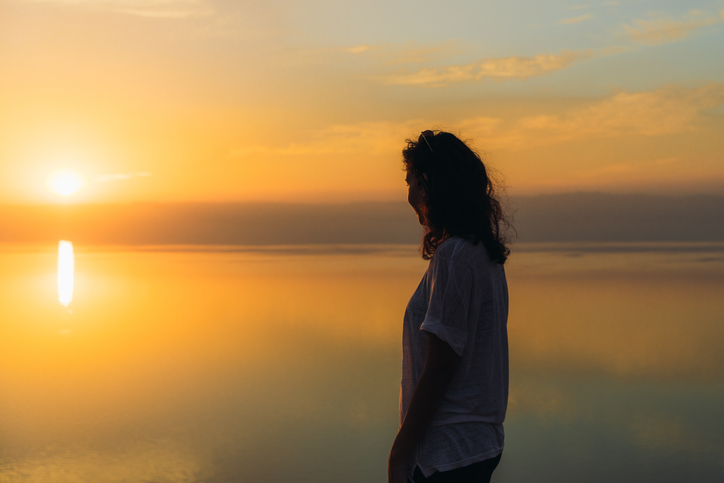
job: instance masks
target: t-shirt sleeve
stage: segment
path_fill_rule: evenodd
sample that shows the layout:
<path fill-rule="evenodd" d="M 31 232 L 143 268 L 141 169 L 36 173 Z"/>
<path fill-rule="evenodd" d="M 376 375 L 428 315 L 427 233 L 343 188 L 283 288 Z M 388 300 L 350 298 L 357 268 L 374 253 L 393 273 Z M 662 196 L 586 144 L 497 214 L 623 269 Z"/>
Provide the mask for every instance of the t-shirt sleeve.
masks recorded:
<path fill-rule="evenodd" d="M 453 253 L 446 251 L 446 253 L 438 253 L 433 259 L 431 266 L 431 287 L 429 291 L 429 299 L 428 308 L 420 330 L 433 334 L 448 344 L 461 357 L 466 344 L 468 332 L 468 316 L 472 287 L 472 275 L 470 267 L 468 267 Z"/>

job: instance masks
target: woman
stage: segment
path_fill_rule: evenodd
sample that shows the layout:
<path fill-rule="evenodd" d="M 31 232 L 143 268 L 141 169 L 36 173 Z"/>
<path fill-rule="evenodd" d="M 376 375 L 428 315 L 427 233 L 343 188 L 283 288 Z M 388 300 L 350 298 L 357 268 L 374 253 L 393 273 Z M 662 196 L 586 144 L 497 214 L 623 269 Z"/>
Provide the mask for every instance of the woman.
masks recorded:
<path fill-rule="evenodd" d="M 403 368 L 400 405 L 400 428 L 390 453 L 388 471 L 389 483 L 454 482 L 488 482 L 501 457 L 504 438 L 503 425 L 508 399 L 508 357 L 507 334 L 508 292 L 503 265 L 509 253 L 502 228 L 506 223 L 492 183 L 480 158 L 462 141 L 450 133 L 426 131 L 415 141 L 408 140 L 403 155 L 409 201 L 425 231 L 422 248 L 423 259 L 430 259 L 430 264 L 405 310 L 403 338 Z"/>

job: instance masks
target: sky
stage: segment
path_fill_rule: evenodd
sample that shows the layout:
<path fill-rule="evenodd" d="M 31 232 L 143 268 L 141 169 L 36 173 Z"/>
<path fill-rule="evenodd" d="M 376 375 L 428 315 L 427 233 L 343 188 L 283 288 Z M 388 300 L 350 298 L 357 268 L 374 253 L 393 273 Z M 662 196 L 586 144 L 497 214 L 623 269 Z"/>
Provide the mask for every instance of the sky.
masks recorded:
<path fill-rule="evenodd" d="M 724 0 L 669 1 L 627 0 L 581 3 L 565 1 L 428 1 L 394 0 L 357 2 L 322 0 L 0 0 L 0 204 L 165 202 L 312 202 L 387 201 L 404 199 L 406 191 L 400 153 L 407 139 L 426 129 L 449 130 L 470 141 L 512 196 L 587 191 L 665 194 L 724 194 Z M 71 168 L 82 175 L 83 189 L 66 199 L 46 189 L 48 174 L 60 168 Z"/>

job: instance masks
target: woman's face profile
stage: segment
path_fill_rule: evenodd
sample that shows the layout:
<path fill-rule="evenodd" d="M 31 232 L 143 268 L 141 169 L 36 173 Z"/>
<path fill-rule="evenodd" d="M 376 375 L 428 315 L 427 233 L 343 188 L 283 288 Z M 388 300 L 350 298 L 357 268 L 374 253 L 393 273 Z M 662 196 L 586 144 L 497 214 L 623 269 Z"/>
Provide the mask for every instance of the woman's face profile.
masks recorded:
<path fill-rule="evenodd" d="M 405 179 L 408 186 L 408 202 L 416 212 L 420 224 L 424 226 L 424 190 L 422 184 L 412 175 L 408 172 Z"/>

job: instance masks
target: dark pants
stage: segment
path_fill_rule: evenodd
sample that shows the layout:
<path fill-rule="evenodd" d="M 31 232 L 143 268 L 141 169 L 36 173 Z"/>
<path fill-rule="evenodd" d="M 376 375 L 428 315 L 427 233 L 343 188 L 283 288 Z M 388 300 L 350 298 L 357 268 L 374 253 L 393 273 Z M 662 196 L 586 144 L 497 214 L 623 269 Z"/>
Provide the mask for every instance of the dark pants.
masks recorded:
<path fill-rule="evenodd" d="M 464 467 L 442 472 L 435 472 L 426 479 L 419 468 L 416 466 L 413 478 L 415 483 L 489 483 L 493 472 L 497 466 L 501 458 L 502 454 L 493 458 L 481 461 Z"/>

